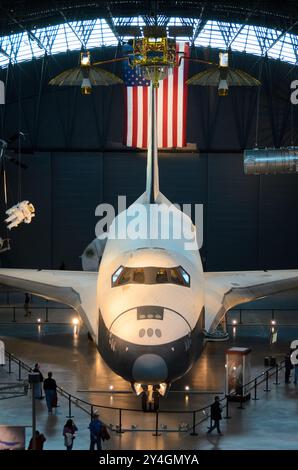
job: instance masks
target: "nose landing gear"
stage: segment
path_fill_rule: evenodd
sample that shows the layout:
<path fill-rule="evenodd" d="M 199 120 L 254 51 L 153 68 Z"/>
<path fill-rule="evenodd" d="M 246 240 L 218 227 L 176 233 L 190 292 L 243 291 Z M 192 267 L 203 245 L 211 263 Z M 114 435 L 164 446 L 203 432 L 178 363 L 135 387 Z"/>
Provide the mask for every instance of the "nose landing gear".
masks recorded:
<path fill-rule="evenodd" d="M 145 388 L 144 388 L 141 394 L 142 409 L 144 412 L 151 411 L 158 411 L 159 409 L 159 400 L 160 396 L 159 389 L 159 385 L 148 385 L 146 390 Z"/>
<path fill-rule="evenodd" d="M 160 397 L 165 397 L 170 388 L 170 383 L 164 383 L 153 385 L 142 384 L 134 382 L 135 383 L 131 382 L 132 389 L 136 395 L 141 397 L 141 403 L 142 409 L 145 413 L 149 411 L 155 412 L 159 410 L 159 403 Z"/>

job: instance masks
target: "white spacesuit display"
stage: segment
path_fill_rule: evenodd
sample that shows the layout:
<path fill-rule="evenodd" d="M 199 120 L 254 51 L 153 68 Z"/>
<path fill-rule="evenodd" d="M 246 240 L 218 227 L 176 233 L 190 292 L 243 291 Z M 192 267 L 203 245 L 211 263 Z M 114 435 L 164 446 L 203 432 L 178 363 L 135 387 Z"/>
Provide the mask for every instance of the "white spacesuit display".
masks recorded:
<path fill-rule="evenodd" d="M 18 225 L 23 222 L 29 224 L 35 215 L 35 209 L 33 205 L 27 201 L 22 201 L 5 211 L 8 216 L 4 221 L 8 224 L 7 227 L 10 230 Z"/>

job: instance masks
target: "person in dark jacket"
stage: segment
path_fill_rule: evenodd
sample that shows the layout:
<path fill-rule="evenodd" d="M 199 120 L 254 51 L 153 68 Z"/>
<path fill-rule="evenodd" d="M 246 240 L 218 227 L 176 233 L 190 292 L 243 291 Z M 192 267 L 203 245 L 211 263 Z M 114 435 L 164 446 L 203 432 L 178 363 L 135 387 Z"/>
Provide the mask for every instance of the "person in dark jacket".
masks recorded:
<path fill-rule="evenodd" d="M 289 384 L 290 382 L 290 377 L 291 371 L 293 368 L 292 361 L 291 363 L 290 353 L 287 353 L 285 357 L 285 384 Z"/>
<path fill-rule="evenodd" d="M 35 432 L 35 450 L 43 450 L 43 447 L 44 443 L 46 440 L 45 436 L 42 434 L 37 430 Z M 33 450 L 33 438 L 31 438 L 28 448 L 28 450 Z"/>
<path fill-rule="evenodd" d="M 208 433 L 211 433 L 216 427 L 218 434 L 222 435 L 220 428 L 220 421 L 222 418 L 222 409 L 220 405 L 220 400 L 218 396 L 215 396 L 214 402 L 211 406 L 211 419 L 214 423 L 208 429 Z"/>
<path fill-rule="evenodd" d="M 57 406 L 57 390 L 56 392 L 57 387 L 56 382 L 52 377 L 52 372 L 48 372 L 48 378 L 44 380 L 44 388 L 48 410 L 48 414 L 52 414 L 52 410 L 53 406 Z"/>
<path fill-rule="evenodd" d="M 34 395 L 36 399 L 41 399 L 43 398 L 42 393 L 42 383 L 44 379 L 43 380 L 43 375 L 40 370 L 40 367 L 38 363 L 36 363 L 34 368 L 33 371 L 34 373 L 38 373 L 39 375 L 39 383 L 34 384 Z"/>
<path fill-rule="evenodd" d="M 97 450 L 102 450 L 102 439 L 101 435 L 102 433 L 103 423 L 100 421 L 98 412 L 94 412 L 91 421 L 89 425 L 90 435 L 90 450 L 95 450 L 95 445 L 97 446 Z"/>
<path fill-rule="evenodd" d="M 30 303 L 30 295 L 27 293 L 25 293 L 25 297 L 24 306 L 25 314 L 24 316 L 26 317 L 31 316 Z"/>

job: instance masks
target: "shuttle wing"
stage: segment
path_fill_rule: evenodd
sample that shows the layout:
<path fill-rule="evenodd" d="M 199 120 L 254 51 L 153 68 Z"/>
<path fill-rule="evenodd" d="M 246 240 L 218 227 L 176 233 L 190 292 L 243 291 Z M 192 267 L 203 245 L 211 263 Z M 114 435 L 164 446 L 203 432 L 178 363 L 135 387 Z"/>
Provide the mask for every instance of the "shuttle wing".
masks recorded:
<path fill-rule="evenodd" d="M 0 269 L 0 284 L 11 287 L 51 300 L 65 304 L 75 309 L 80 315 L 87 326 L 88 330 L 95 338 L 97 335 L 96 300 L 96 290 L 98 273 L 94 272 L 39 270 L 7 269 Z"/>
<path fill-rule="evenodd" d="M 298 270 L 279 270 L 275 271 L 258 271 L 236 272 L 226 272 L 204 273 L 205 287 L 205 324 L 206 330 L 212 333 L 216 328 L 221 320 L 229 309 L 239 304 L 266 297 L 270 295 L 293 290 L 298 288 Z"/>

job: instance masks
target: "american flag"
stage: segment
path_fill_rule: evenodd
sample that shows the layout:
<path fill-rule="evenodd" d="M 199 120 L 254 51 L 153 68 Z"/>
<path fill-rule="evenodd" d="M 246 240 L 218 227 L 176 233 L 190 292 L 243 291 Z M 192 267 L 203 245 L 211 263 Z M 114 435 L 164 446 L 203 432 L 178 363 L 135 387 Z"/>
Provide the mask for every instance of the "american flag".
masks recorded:
<path fill-rule="evenodd" d="M 157 120 L 157 139 L 159 148 L 180 148 L 186 146 L 186 127 L 187 105 L 187 87 L 186 83 L 188 72 L 188 61 L 182 60 L 179 67 L 175 67 L 172 73 L 164 80 L 160 81 L 156 96 Z M 124 71 L 125 91 L 125 118 L 124 145 L 130 147 L 147 148 L 149 99 L 150 94 L 149 89 L 150 82 L 142 77 L 136 74 L 134 70 L 127 64 Z M 189 43 L 180 42 L 176 44 L 177 62 L 182 54 L 189 56 Z"/>

